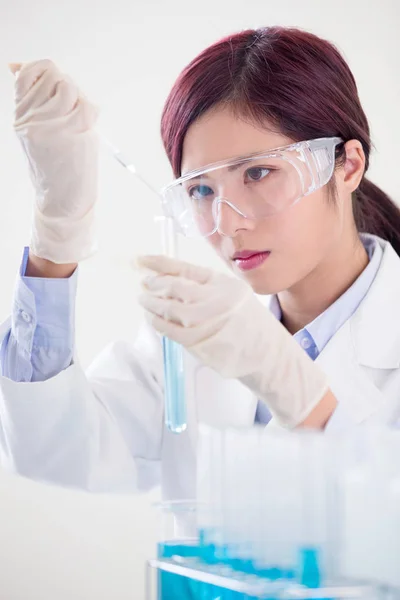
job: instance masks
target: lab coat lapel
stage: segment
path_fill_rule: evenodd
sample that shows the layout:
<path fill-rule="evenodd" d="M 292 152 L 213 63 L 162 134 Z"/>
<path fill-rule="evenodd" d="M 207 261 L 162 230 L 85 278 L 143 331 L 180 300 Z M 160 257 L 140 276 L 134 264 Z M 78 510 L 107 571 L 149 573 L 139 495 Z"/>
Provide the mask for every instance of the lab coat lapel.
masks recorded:
<path fill-rule="evenodd" d="M 348 320 L 325 347 L 316 360 L 316 364 L 327 374 L 330 387 L 339 402 L 343 403 L 349 416 L 354 423 L 360 423 L 366 420 L 378 410 L 384 400 L 381 392 L 367 375 L 358 361 L 352 339 L 350 322 Z"/>
<path fill-rule="evenodd" d="M 400 390 L 390 390 L 391 382 L 398 387 L 398 379 L 393 377 L 400 365 L 400 326 L 398 318 L 398 308 L 400 304 L 400 259 L 389 244 L 380 240 L 384 252 L 380 268 L 370 289 L 355 313 L 332 338 L 316 360 L 317 364 L 327 373 L 332 390 L 340 402 L 344 402 L 347 410 L 355 423 L 360 423 L 379 412 L 383 422 L 391 420 L 390 416 L 398 404 Z M 374 415 L 374 422 L 378 422 Z"/>
<path fill-rule="evenodd" d="M 374 281 L 368 293 L 351 320 L 351 330 L 353 343 L 358 361 L 362 366 L 378 369 L 396 369 L 400 367 L 400 323 L 399 318 L 400 296 L 400 259 L 388 243 L 382 242 L 384 251 L 380 268 Z"/>

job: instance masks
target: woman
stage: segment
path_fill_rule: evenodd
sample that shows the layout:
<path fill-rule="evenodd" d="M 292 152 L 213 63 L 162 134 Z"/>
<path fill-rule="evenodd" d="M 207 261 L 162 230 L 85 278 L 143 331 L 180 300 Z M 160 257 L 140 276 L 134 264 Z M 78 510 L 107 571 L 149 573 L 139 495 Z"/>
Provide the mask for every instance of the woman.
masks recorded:
<path fill-rule="evenodd" d="M 340 430 L 369 421 L 395 424 L 400 407 L 400 327 L 396 322 L 400 295 L 400 212 L 386 195 L 365 178 L 371 145 L 367 120 L 360 105 L 356 85 L 347 64 L 331 44 L 303 31 L 278 27 L 238 33 L 206 49 L 184 69 L 168 97 L 162 117 L 161 133 L 176 179 L 165 191 L 165 207 L 185 235 L 203 235 L 238 277 L 232 278 L 164 257 L 141 257 L 141 264 L 155 274 L 145 277 L 142 302 L 153 324 L 145 327 L 134 344 L 117 343 L 106 349 L 85 375 L 73 358 L 73 311 L 77 263 L 93 251 L 92 221 L 96 190 L 96 141 L 93 132 L 94 110 L 48 60 L 23 66 L 16 83 L 16 129 L 29 159 L 36 191 L 32 243 L 25 253 L 11 322 L 5 324 L 2 343 L 1 413 L 5 461 L 22 474 L 88 489 L 147 489 L 161 481 L 166 498 L 193 497 L 197 423 L 250 426 L 256 421 L 268 423 L 272 414 L 277 424 L 289 428 L 304 426 Z M 163 429 L 162 357 L 159 332 L 186 346 L 188 430 L 177 436 Z"/>

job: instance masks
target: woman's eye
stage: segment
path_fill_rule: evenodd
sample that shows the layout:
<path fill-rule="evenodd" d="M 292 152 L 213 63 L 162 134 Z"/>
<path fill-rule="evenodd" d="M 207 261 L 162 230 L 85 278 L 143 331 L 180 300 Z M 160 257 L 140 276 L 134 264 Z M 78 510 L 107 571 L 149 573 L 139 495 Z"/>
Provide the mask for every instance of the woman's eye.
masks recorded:
<path fill-rule="evenodd" d="M 199 200 L 206 198 L 211 195 L 213 195 L 213 191 L 209 186 L 203 185 L 198 185 L 191 188 L 190 188 L 188 192 L 190 197 L 194 199 Z"/>
<path fill-rule="evenodd" d="M 252 181 L 260 181 L 270 173 L 270 169 L 269 169 L 265 167 L 251 167 L 253 168 L 249 168 L 246 172 L 246 176 Z"/>

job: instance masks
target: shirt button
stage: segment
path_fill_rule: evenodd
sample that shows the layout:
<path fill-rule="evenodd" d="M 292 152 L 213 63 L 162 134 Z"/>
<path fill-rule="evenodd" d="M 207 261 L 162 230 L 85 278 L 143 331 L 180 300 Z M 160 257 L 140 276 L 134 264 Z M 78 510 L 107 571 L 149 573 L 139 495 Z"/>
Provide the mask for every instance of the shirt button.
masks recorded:
<path fill-rule="evenodd" d="M 310 348 L 312 344 L 312 343 L 308 338 L 304 337 L 303 339 L 302 337 L 301 344 L 302 348 L 306 349 L 306 350 Z"/>
<path fill-rule="evenodd" d="M 31 321 L 31 316 L 27 313 L 25 311 L 21 311 L 21 316 L 23 320 L 27 323 L 30 323 Z"/>

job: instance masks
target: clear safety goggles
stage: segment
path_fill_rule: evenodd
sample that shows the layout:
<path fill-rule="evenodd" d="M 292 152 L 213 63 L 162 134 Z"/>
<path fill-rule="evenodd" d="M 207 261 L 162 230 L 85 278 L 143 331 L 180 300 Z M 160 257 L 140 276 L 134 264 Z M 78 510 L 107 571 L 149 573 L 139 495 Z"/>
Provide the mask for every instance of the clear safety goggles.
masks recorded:
<path fill-rule="evenodd" d="M 331 137 L 299 142 L 286 146 L 211 164 L 201 169 L 192 171 L 177 179 L 162 190 L 163 208 L 166 215 L 174 220 L 177 230 L 189 237 L 207 237 L 218 231 L 223 234 L 223 222 L 225 211 L 232 210 L 245 219 L 262 219 L 279 213 L 292 206 L 302 198 L 312 193 L 328 183 L 334 171 L 336 146 L 344 141 L 338 137 Z"/>

